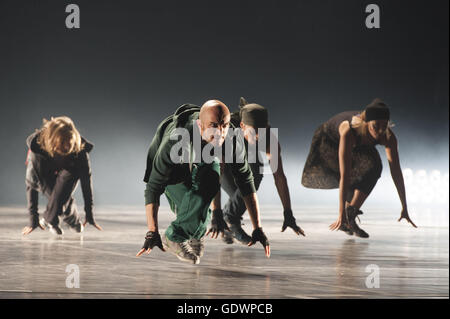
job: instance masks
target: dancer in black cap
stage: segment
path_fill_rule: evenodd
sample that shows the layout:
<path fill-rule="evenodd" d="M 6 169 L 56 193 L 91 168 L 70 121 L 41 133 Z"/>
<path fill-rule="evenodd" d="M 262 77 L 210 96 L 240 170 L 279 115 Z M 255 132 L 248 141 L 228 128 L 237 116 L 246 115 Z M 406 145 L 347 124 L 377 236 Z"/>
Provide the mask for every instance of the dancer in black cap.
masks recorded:
<path fill-rule="evenodd" d="M 359 237 L 366 238 L 370 236 L 357 225 L 355 220 L 357 216 L 362 214 L 361 207 L 373 189 L 381 175 L 382 165 L 379 153 L 374 146 L 379 145 L 384 145 L 392 177 L 398 192 L 402 207 L 401 215 L 398 221 L 405 219 L 415 227 L 408 213 L 404 182 L 398 154 L 397 139 L 389 125 L 390 113 L 389 109 L 383 101 L 377 98 L 362 111 L 348 111 L 336 115 L 322 125 L 315 131 L 310 150 L 303 172 L 302 183 L 306 188 L 325 189 L 339 188 L 339 215 L 337 221 L 329 226 L 331 230 L 341 230 L 350 235 L 354 234 Z"/>
<path fill-rule="evenodd" d="M 284 221 L 282 227 L 283 233 L 289 226 L 296 234 L 305 236 L 304 232 L 296 223 L 291 207 L 291 203 L 288 184 L 283 168 L 281 154 L 281 148 L 277 138 L 273 135 L 269 135 L 270 128 L 267 109 L 259 104 L 249 103 L 242 96 L 239 103 L 240 110 L 231 114 L 231 122 L 235 127 L 239 129 L 238 133 L 243 135 L 244 139 L 248 162 L 253 175 L 256 189 L 258 189 L 263 178 L 262 170 L 264 163 L 260 157 L 260 151 L 264 153 L 269 161 L 277 190 L 283 206 L 283 211 Z M 246 210 L 244 199 L 229 168 L 225 166 L 221 175 L 221 186 L 230 197 L 221 212 L 220 191 L 216 196 L 212 204 L 213 210 L 216 216 L 224 217 L 229 229 L 224 232 L 224 241 L 229 244 L 232 244 L 234 239 L 244 244 L 248 245 L 252 238 L 247 234 L 241 226 L 242 217 Z M 218 218 L 212 218 L 212 228 L 209 232 L 213 233 L 212 237 L 217 237 L 218 232 L 213 230 L 220 228 L 215 226 L 215 223 L 220 223 Z M 265 134 L 265 144 L 260 145 L 258 138 L 261 138 L 258 133 Z M 271 141 L 273 144 L 271 150 Z M 260 149 L 261 146 L 266 149 Z"/>

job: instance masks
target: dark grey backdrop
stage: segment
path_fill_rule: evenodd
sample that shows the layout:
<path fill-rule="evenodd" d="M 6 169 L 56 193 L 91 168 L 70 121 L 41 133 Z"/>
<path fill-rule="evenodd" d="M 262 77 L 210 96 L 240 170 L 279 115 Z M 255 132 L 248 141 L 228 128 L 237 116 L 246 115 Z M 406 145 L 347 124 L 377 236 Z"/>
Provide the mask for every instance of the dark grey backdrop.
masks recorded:
<path fill-rule="evenodd" d="M 143 204 L 143 177 L 147 148 L 159 121 L 185 102 L 200 104 L 211 98 L 218 98 L 235 110 L 240 96 L 269 107 L 271 125 L 278 127 L 294 203 L 303 202 L 300 176 L 314 128 L 338 111 L 361 109 L 375 97 L 381 97 L 390 105 L 398 136 L 403 167 L 448 170 L 448 0 L 418 1 L 371 1 L 381 6 L 381 30 L 369 30 L 364 27 L 366 1 L 349 0 L 265 1 L 84 1 L 0 1 L 0 131 L 0 205 L 24 203 L 25 137 L 40 126 L 43 117 L 66 115 L 72 117 L 82 134 L 96 144 L 92 156 L 96 204 Z M 79 4 L 81 11 L 81 30 L 65 29 L 65 6 L 69 3 Z M 276 197 L 264 196 L 262 202 L 271 202 Z"/>

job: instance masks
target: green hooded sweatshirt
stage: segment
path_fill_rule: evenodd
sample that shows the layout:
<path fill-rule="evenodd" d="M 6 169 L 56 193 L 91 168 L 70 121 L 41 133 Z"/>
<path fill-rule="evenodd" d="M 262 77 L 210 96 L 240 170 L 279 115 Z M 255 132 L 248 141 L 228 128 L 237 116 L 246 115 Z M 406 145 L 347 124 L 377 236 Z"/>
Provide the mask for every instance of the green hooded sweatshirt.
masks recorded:
<path fill-rule="evenodd" d="M 179 184 L 191 178 L 190 162 L 175 163 L 171 161 L 170 154 L 171 149 L 178 141 L 169 138 L 176 128 L 184 128 L 189 130 L 191 145 L 193 141 L 193 132 L 194 128 L 193 124 L 199 117 L 200 107 L 190 104 L 183 104 L 175 112 L 160 123 L 150 145 L 147 158 L 147 165 L 143 182 L 147 182 L 145 193 L 145 205 L 152 203 L 159 205 L 159 200 L 167 185 Z M 244 144 L 244 139 L 240 136 L 234 136 L 234 145 L 240 144 L 241 147 L 233 147 L 234 152 L 240 152 L 232 158 L 244 158 L 243 163 L 234 162 L 225 164 L 230 166 L 234 178 L 237 185 L 243 196 L 256 192 L 252 173 L 247 160 Z M 230 122 L 230 131 L 235 128 Z"/>

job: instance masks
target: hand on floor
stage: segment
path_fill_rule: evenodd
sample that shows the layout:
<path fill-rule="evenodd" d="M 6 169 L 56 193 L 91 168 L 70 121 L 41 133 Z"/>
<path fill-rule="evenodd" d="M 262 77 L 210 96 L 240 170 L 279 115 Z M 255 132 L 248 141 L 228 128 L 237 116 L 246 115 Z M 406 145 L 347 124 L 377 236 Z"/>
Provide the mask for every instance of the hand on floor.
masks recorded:
<path fill-rule="evenodd" d="M 305 234 L 303 230 L 297 225 L 291 209 L 287 209 L 283 211 L 284 219 L 284 220 L 281 232 L 284 232 L 288 226 L 289 227 L 292 228 L 294 232 L 298 235 L 302 235 L 305 236 Z"/>
<path fill-rule="evenodd" d="M 330 230 L 339 230 L 343 223 L 343 220 L 340 216 L 334 223 L 329 226 Z"/>
<path fill-rule="evenodd" d="M 207 231 L 206 235 L 207 237 L 210 233 L 212 238 L 216 239 L 221 232 L 223 238 L 226 230 L 230 230 L 223 218 L 223 213 L 221 209 L 217 209 L 212 212 L 211 226 L 209 230 Z"/>
<path fill-rule="evenodd" d="M 40 227 L 43 231 L 44 229 L 39 223 L 38 226 L 30 227 L 32 226 L 27 226 L 22 229 L 22 235 L 27 235 L 33 231 L 35 229 L 39 227 L 39 229 Z"/>
<path fill-rule="evenodd" d="M 257 228 L 252 232 L 251 241 L 248 245 L 248 246 L 252 246 L 253 245 L 257 242 L 261 242 L 264 248 L 266 257 L 270 258 L 270 247 L 269 242 L 261 227 L 259 228 Z"/>
<path fill-rule="evenodd" d="M 95 222 L 96 221 L 92 218 L 93 219 L 86 219 L 84 223 L 83 224 L 84 228 L 88 222 L 90 224 L 92 225 L 97 229 L 101 231 L 103 230 L 101 226 Z"/>
<path fill-rule="evenodd" d="M 23 228 L 22 231 L 22 235 L 27 235 L 33 231 L 35 229 L 39 227 L 40 228 L 45 231 L 45 227 L 39 223 L 39 216 L 32 216 L 30 221 L 30 225 Z"/>
<path fill-rule="evenodd" d="M 136 257 L 140 257 L 145 251 L 148 255 L 155 246 L 159 248 L 163 251 L 166 251 L 163 247 L 160 235 L 158 232 L 148 231 L 146 235 L 144 244 L 141 250 L 137 253 Z"/>
<path fill-rule="evenodd" d="M 413 227 L 417 228 L 417 227 L 412 221 L 409 216 L 408 211 L 407 209 L 402 209 L 401 215 L 399 219 L 398 218 L 399 223 L 402 219 L 406 219 Z"/>

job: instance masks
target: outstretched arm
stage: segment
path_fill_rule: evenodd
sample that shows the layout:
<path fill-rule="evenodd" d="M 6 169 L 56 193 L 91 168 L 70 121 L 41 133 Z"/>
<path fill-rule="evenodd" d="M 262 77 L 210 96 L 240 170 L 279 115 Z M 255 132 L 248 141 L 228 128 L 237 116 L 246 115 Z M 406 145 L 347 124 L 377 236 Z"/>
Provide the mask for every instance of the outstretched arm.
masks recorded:
<path fill-rule="evenodd" d="M 30 212 L 30 224 L 22 229 L 22 235 L 27 235 L 32 232 L 32 231 L 38 227 L 44 230 L 44 228 L 39 222 L 39 214 L 37 213 L 38 201 L 38 191 L 34 189 L 29 186 L 27 186 L 26 190 L 27 194 L 28 208 L 32 207 L 33 208 Z"/>
<path fill-rule="evenodd" d="M 397 139 L 391 131 L 391 135 L 386 144 L 385 148 L 386 154 L 389 164 L 391 175 L 399 196 L 402 206 L 402 210 L 401 215 L 398 221 L 404 218 L 414 227 L 418 228 L 412 221 L 409 216 L 407 206 L 406 195 L 404 181 L 399 159 L 398 148 L 398 144 Z"/>
<path fill-rule="evenodd" d="M 82 151 L 79 155 L 80 171 L 80 182 L 82 190 L 84 201 L 85 212 L 86 214 L 85 221 L 83 225 L 84 227 L 88 223 L 92 225 L 99 230 L 102 230 L 102 228 L 95 220 L 93 212 L 93 188 L 91 166 L 90 161 L 90 157 L 86 151 Z"/>
<path fill-rule="evenodd" d="M 145 206 L 146 216 L 148 229 L 149 231 L 158 232 L 158 217 L 159 205 L 155 203 L 150 203 Z"/>
<path fill-rule="evenodd" d="M 284 173 L 281 154 L 281 147 L 278 142 L 277 163 L 275 169 L 272 169 L 275 184 L 281 201 L 283 206 L 284 212 L 283 210 L 284 220 L 281 232 L 284 232 L 287 227 L 291 227 L 297 235 L 301 235 L 305 236 L 304 231 L 297 225 L 291 209 L 291 202 L 289 189 L 286 177 Z M 272 154 L 266 153 L 267 157 L 270 163 L 272 158 Z"/>
<path fill-rule="evenodd" d="M 281 153 L 281 148 L 278 143 L 278 154 L 276 154 L 277 158 L 278 164 L 276 168 L 272 170 L 275 183 L 279 196 L 283 206 L 284 210 L 291 209 L 291 203 L 289 190 L 286 177 L 284 173 L 282 162 Z M 266 153 L 267 157 L 270 163 L 272 160 L 272 154 Z"/>
<path fill-rule="evenodd" d="M 160 201 L 160 197 L 166 187 L 173 168 L 173 164 L 170 159 L 170 152 L 171 146 L 169 142 L 164 142 L 161 147 L 156 156 L 153 160 L 148 162 L 148 165 L 151 165 L 151 170 L 148 166 L 144 179 L 147 183 L 145 191 L 145 207 L 148 231 L 145 237 L 145 241 L 143 246 L 136 256 L 140 257 L 145 251 L 148 255 L 155 246 L 159 247 L 163 252 L 164 250 L 158 228 L 158 214 Z M 154 145 L 152 143 L 151 149 Z"/>
<path fill-rule="evenodd" d="M 266 257 L 270 258 L 270 249 L 269 242 L 266 236 L 262 230 L 260 219 L 260 215 L 259 204 L 256 192 L 250 194 L 243 197 L 246 207 L 249 213 L 250 218 L 253 226 L 252 239 L 248 246 L 252 246 L 259 241 L 263 245 L 265 252 Z"/>
<path fill-rule="evenodd" d="M 160 237 L 158 229 L 158 216 L 159 204 L 154 203 L 150 203 L 145 206 L 146 214 L 148 229 L 149 230 L 146 235 L 144 244 L 140 251 L 135 255 L 138 257 L 142 255 L 145 251 L 148 255 L 155 246 L 156 246 L 163 251 L 165 251 L 162 245 L 161 237 Z"/>
<path fill-rule="evenodd" d="M 244 201 L 250 217 L 253 227 L 253 229 L 260 228 L 261 226 L 260 219 L 260 215 L 259 204 L 256 192 L 250 194 L 243 197 Z"/>
<path fill-rule="evenodd" d="M 257 241 L 261 242 L 264 247 L 266 256 L 270 257 L 270 249 L 268 240 L 262 230 L 260 220 L 260 211 L 254 183 L 254 178 L 246 157 L 247 152 L 246 151 L 243 137 L 237 136 L 234 150 L 236 157 L 236 162 L 229 164 L 235 181 L 242 195 L 254 229 L 252 235 L 252 239 L 248 246 L 254 245 Z"/>
<path fill-rule="evenodd" d="M 351 168 L 352 154 L 352 149 L 355 139 L 355 138 L 349 126 L 343 126 L 340 131 L 340 136 L 339 149 L 338 153 L 340 174 L 339 193 L 339 213 L 338 220 L 330 226 L 330 230 L 336 230 L 340 228 L 345 219 L 344 215 L 345 211 L 345 205 L 349 183 L 349 177 Z"/>

